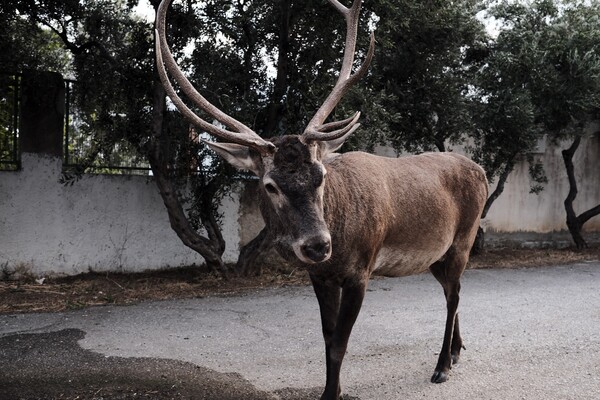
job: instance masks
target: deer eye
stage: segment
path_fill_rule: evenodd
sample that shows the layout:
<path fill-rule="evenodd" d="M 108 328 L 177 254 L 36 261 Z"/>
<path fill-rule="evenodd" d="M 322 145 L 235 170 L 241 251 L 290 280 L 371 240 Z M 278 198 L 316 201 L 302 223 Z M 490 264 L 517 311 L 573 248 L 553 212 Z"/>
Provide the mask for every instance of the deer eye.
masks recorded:
<path fill-rule="evenodd" d="M 264 186 L 266 191 L 270 194 L 277 195 L 279 192 L 277 188 L 271 183 L 266 183 Z"/>

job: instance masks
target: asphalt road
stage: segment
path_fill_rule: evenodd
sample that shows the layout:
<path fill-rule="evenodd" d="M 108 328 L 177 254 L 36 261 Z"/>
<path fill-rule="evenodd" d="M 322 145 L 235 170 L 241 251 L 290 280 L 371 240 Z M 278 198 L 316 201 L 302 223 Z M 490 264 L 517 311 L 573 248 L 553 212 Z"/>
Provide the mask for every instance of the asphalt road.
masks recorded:
<path fill-rule="evenodd" d="M 82 398 L 146 398 L 249 399 L 318 399 L 324 380 L 324 353 L 317 302 L 310 287 L 267 290 L 236 296 L 146 303 L 127 307 L 102 307 L 61 313 L 0 315 L 0 399 L 72 396 L 85 388 Z M 461 327 L 466 348 L 445 384 L 429 384 L 442 341 L 445 307 L 441 288 L 431 275 L 372 280 L 360 317 L 356 323 L 342 371 L 342 384 L 346 399 L 376 400 L 401 399 L 575 399 L 600 399 L 600 262 L 567 266 L 511 270 L 469 270 L 463 278 L 460 305 Z M 110 397 L 121 390 L 128 395 Z"/>

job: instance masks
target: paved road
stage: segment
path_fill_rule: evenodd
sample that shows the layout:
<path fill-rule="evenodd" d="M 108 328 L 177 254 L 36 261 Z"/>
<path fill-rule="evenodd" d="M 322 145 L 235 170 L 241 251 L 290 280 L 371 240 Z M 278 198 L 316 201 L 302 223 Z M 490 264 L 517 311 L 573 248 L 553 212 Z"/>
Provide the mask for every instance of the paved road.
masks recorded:
<path fill-rule="evenodd" d="M 62 313 L 0 315 L 0 398 L 23 392 L 34 398 L 36 390 L 46 390 L 79 382 L 93 382 L 102 395 L 102 382 L 136 381 L 141 393 L 186 394 L 194 398 L 219 399 L 317 399 L 324 381 L 324 355 L 317 304 L 311 288 L 272 289 L 238 296 L 147 303 L 125 307 L 102 307 Z M 347 399 L 376 400 L 401 399 L 578 399 L 600 399 L 600 262 L 533 269 L 467 271 L 463 279 L 460 310 L 463 338 L 466 346 L 460 362 L 452 371 L 448 382 L 438 385 L 429 383 L 441 344 L 445 312 L 442 290 L 430 275 L 372 281 L 360 316 L 354 330 L 342 373 L 342 385 Z M 157 386 L 154 392 L 142 390 L 153 378 L 164 381 L 171 386 Z"/>

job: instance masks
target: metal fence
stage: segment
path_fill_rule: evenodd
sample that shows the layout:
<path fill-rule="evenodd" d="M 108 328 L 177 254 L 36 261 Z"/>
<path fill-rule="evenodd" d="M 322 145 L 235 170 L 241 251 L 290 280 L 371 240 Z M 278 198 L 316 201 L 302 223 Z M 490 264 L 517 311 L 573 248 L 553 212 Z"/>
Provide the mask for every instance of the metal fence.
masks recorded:
<path fill-rule="evenodd" d="M 85 116 L 77 106 L 74 98 L 77 82 L 73 80 L 65 79 L 65 111 L 64 134 L 63 167 L 69 169 L 84 167 L 87 173 L 128 174 L 149 175 L 150 167 L 146 159 L 138 153 L 132 145 L 123 140 L 112 143 L 108 146 L 99 146 L 94 137 L 94 133 L 87 124 Z"/>
<path fill-rule="evenodd" d="M 19 116 L 21 75 L 14 73 L 0 73 L 0 171 L 17 171 L 20 167 L 20 158 L 18 134 L 19 134 Z"/>
<path fill-rule="evenodd" d="M 63 133 L 63 168 L 68 170 L 85 168 L 85 172 L 92 173 L 125 174 L 133 174 L 148 175 L 150 170 L 148 162 L 131 145 L 124 141 L 119 141 L 108 146 L 99 147 L 94 139 L 94 133 L 86 123 L 86 119 L 74 100 L 74 88 L 78 83 L 73 80 L 65 79 L 65 111 Z M 21 74 L 15 73 L 0 72 L 0 171 L 17 171 L 20 167 L 19 133 L 21 86 Z"/>

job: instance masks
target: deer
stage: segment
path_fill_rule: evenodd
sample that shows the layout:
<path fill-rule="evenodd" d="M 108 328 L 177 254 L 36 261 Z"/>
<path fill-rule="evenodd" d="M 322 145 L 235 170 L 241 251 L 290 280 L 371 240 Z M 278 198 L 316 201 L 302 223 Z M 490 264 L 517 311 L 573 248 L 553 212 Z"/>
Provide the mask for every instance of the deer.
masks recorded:
<path fill-rule="evenodd" d="M 458 315 L 460 284 L 480 222 L 481 213 L 488 194 L 488 185 L 484 169 L 466 157 L 453 153 L 426 153 L 396 158 L 388 158 L 358 151 L 341 153 L 336 152 L 359 126 L 360 111 L 345 120 L 325 122 L 351 86 L 365 75 L 374 55 L 375 39 L 371 33 L 369 48 L 362 64 L 353 72 L 361 0 L 354 0 L 349 8 L 337 0 L 327 0 L 346 22 L 346 37 L 341 69 L 334 87 L 301 134 L 290 134 L 266 140 L 242 123 L 215 107 L 198 92 L 178 66 L 168 46 L 165 31 L 167 9 L 172 0 L 163 0 L 157 11 L 156 34 L 156 58 L 159 76 L 166 93 L 177 108 L 192 124 L 221 141 L 205 143 L 218 155 L 237 168 L 250 171 L 258 177 L 259 185 L 258 201 L 265 224 L 266 235 L 281 256 L 290 263 L 307 271 L 319 305 L 325 349 L 326 369 L 325 387 L 320 400 L 336 400 L 341 398 L 340 371 L 353 327 L 359 314 L 370 278 L 374 274 L 395 277 L 431 272 L 443 288 L 447 309 L 442 347 L 430 382 L 441 383 L 447 381 L 452 365 L 458 361 L 463 347 Z M 170 80 L 170 75 L 186 98 L 221 125 L 207 122 L 190 109 L 178 94 Z"/>

